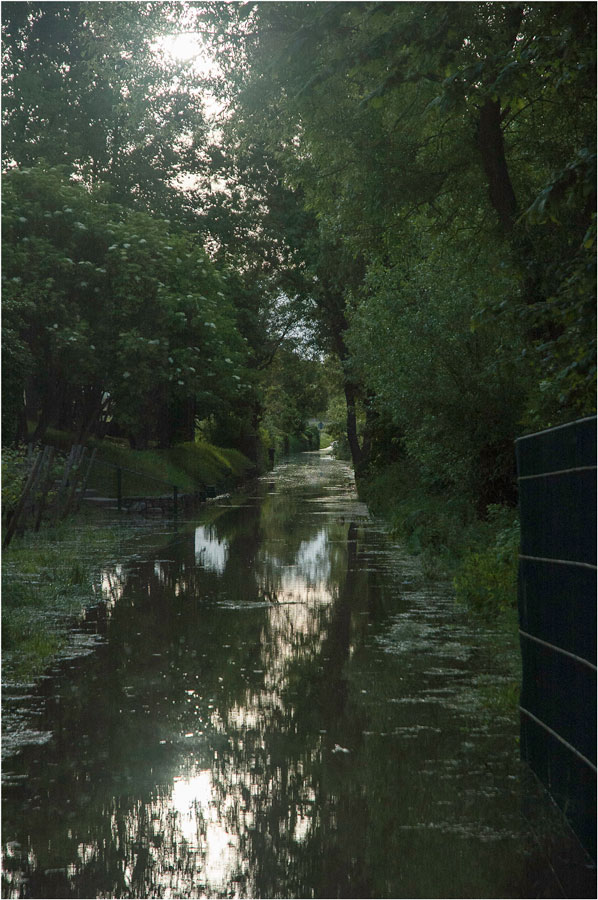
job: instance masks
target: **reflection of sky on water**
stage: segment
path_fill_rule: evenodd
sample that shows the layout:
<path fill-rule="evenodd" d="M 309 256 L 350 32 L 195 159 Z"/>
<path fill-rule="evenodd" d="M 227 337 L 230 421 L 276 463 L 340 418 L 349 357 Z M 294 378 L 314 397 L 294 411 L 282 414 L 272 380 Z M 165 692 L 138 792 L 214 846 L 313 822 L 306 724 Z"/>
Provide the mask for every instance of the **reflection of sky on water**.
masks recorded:
<path fill-rule="evenodd" d="M 231 886 L 243 880 L 245 884 L 241 896 L 252 895 L 249 882 L 251 878 L 249 863 L 244 852 L 244 838 L 257 826 L 251 804 L 264 793 L 264 783 L 255 773 L 229 770 L 226 783 L 217 783 L 212 769 L 203 769 L 175 778 L 170 796 L 164 796 L 162 804 L 154 806 L 152 817 L 162 835 L 172 831 L 172 846 L 179 846 L 184 842 L 187 858 L 185 868 L 177 867 L 176 858 L 156 860 L 162 869 L 161 887 L 167 891 L 161 896 L 240 896 L 239 891 L 231 892 Z M 289 811 L 286 822 L 281 823 L 281 830 L 286 832 L 290 841 L 301 845 L 306 840 L 312 821 L 311 812 L 317 796 L 312 788 L 306 788 L 300 809 L 296 812 Z M 274 793 L 280 790 L 280 771 L 274 770 L 268 789 Z M 178 869 L 176 881 L 172 881 L 172 873 Z"/>
<path fill-rule="evenodd" d="M 259 660 L 248 674 L 249 682 L 225 710 L 202 705 L 195 689 L 186 689 L 187 701 L 197 709 L 195 719 L 186 717 L 173 741 L 190 749 L 172 775 L 172 782 L 160 786 L 149 803 L 141 803 L 126 811 L 124 821 L 117 807 L 113 813 L 113 837 L 123 851 L 122 872 L 127 891 L 139 897 L 140 876 L 146 892 L 150 888 L 162 897 L 251 896 L 253 876 L 246 846 L 253 841 L 257 815 L 277 796 L 284 796 L 290 772 L 297 785 L 299 801 L 277 825 L 291 847 L 308 842 L 313 826 L 316 794 L 309 780 L 304 778 L 301 759 L 284 772 L 269 761 L 269 735 L 279 729 L 282 720 L 292 720 L 294 710 L 286 694 L 292 668 L 301 660 L 309 662 L 320 654 L 334 598 L 338 597 L 338 579 L 334 578 L 332 554 L 343 563 L 347 545 L 332 540 L 328 528 L 319 526 L 314 535 L 299 541 L 293 557 L 286 556 L 276 538 L 258 544 L 253 573 L 258 590 L 258 603 L 223 601 L 223 615 L 238 615 L 236 608 L 261 607 L 262 624 L 259 634 Z M 234 546 L 211 524 L 194 528 L 193 547 L 195 566 L 222 578 L 229 562 L 234 560 Z M 156 559 L 152 568 L 155 579 L 178 597 L 188 587 L 192 568 L 182 566 L 169 583 L 170 562 Z M 102 590 L 111 607 L 122 598 L 126 579 L 121 567 L 103 573 Z M 81 843 L 77 863 L 70 866 L 71 877 L 97 860 L 102 851 L 97 845 Z M 225 741 L 224 749 L 213 751 L 208 745 L 216 733 Z M 314 759 L 320 756 L 319 740 L 310 752 Z M 209 754 L 198 753 L 204 761 L 196 759 L 199 745 Z M 267 780 L 262 767 L 266 760 Z"/>
<path fill-rule="evenodd" d="M 118 564 L 104 570 L 100 574 L 100 597 L 105 603 L 108 615 L 122 596 L 125 582 L 124 569 L 122 565 Z"/>
<path fill-rule="evenodd" d="M 169 862 L 166 856 L 168 842 L 161 847 L 160 886 L 164 896 L 248 896 L 252 896 L 252 874 L 247 854 L 247 842 L 253 842 L 257 812 L 286 792 L 289 773 L 297 782 L 301 802 L 291 807 L 279 826 L 291 846 L 306 843 L 311 832 L 316 794 L 308 779 L 303 780 L 302 761 L 289 765 L 286 772 L 270 760 L 269 735 L 280 729 L 282 720 L 292 720 L 293 710 L 286 695 L 291 670 L 298 660 L 314 659 L 321 650 L 334 592 L 330 583 L 332 569 L 328 531 L 322 527 L 313 538 L 301 541 L 292 564 L 285 563 L 262 545 L 258 555 L 256 576 L 269 603 L 262 613 L 259 667 L 248 673 L 251 682 L 227 709 L 212 710 L 209 723 L 210 734 L 219 733 L 225 740 L 224 748 L 215 752 L 211 768 L 186 760 L 185 769 L 175 776 L 170 793 L 165 793 L 155 807 L 162 831 L 172 829 L 171 847 L 185 847 L 186 861 L 184 868 L 176 866 L 176 853 Z M 229 550 L 226 541 L 219 541 L 203 526 L 195 531 L 195 546 L 201 565 L 223 574 Z M 179 739 L 201 739 L 202 732 L 181 732 Z M 242 884 L 242 890 L 230 890 L 234 884 Z M 318 757 L 318 747 L 311 749 Z"/>
<path fill-rule="evenodd" d="M 202 571 L 223 587 L 212 589 L 226 622 L 239 614 L 260 615 L 257 653 L 250 668 L 239 667 L 245 684 L 222 706 L 211 690 L 202 698 L 195 681 L 185 684 L 185 713 L 177 715 L 180 725 L 158 744 L 177 749 L 171 766 L 148 796 L 123 797 L 117 791 L 104 808 L 111 821 L 109 842 L 118 871 L 119 895 L 176 897 L 251 896 L 256 891 L 251 848 L 259 836 L 267 809 L 276 799 L 286 797 L 291 778 L 296 798 L 285 813 L 278 812 L 277 829 L 290 848 L 305 845 L 313 831 L 316 791 L 302 769 L 320 759 L 321 737 L 303 754 L 281 766 L 271 761 L 271 736 L 277 732 L 284 734 L 295 716 L 292 697 L 287 690 L 297 663 L 310 664 L 320 654 L 339 589 L 338 577 L 346 566 L 345 525 L 309 527 L 288 544 L 282 520 L 280 532 L 270 524 L 255 545 L 249 592 L 244 593 L 245 545 L 229 538 L 218 523 L 198 525 L 191 534 L 190 555 L 174 559 L 155 558 L 145 569 L 115 563 L 100 573 L 97 591 L 105 603 L 106 620 L 112 620 L 121 603 L 127 604 L 129 578 L 133 573 L 134 593 L 170 603 L 172 598 L 202 596 Z M 63 873 L 75 884 L 105 862 L 105 839 L 95 839 L 83 829 Z M 46 862 L 31 849 L 28 861 L 31 869 L 43 870 Z M 125 693 L 133 707 L 142 706 L 142 693 L 133 688 Z M 173 708 L 182 709 L 179 696 L 172 694 Z M 113 896 L 96 888 L 95 897 Z M 18 892 L 18 875 L 13 882 L 14 897 Z"/>
<path fill-rule="evenodd" d="M 13 768 L 25 786 L 10 809 L 6 800 L 4 896 L 157 897 L 392 896 L 469 896 L 536 896 L 514 870 L 533 855 L 520 834 L 518 783 L 506 757 L 504 730 L 513 726 L 493 712 L 489 726 L 475 717 L 477 694 L 467 685 L 477 674 L 474 651 L 483 633 L 465 621 L 444 588 L 410 587 L 403 601 L 401 584 L 416 571 L 414 563 L 399 559 L 372 522 L 358 528 L 348 512 L 362 508 L 353 500 L 341 467 L 338 478 L 301 506 L 290 496 L 287 506 L 270 494 L 259 508 L 214 512 L 216 521 L 176 536 L 162 558 L 137 559 L 103 570 L 96 591 L 107 601 L 106 638 L 102 653 L 77 676 L 67 673 L 54 700 L 55 717 L 39 723 L 55 730 L 41 757 L 27 756 Z M 502 638 L 489 638 L 493 663 L 486 678 L 504 679 Z M 317 479 L 321 469 L 288 467 L 288 480 Z M 542 896 L 560 896 L 542 881 Z"/>
<path fill-rule="evenodd" d="M 335 586 L 331 585 L 331 572 L 330 543 L 327 529 L 322 528 L 314 537 L 301 542 L 292 563 L 285 562 L 276 552 L 276 544 L 263 546 L 259 553 L 256 570 L 260 578 L 262 592 L 266 599 L 279 603 L 298 603 L 331 602 L 336 594 Z M 301 617 L 299 611 L 296 616 Z"/>
<path fill-rule="evenodd" d="M 195 528 L 195 557 L 196 563 L 208 570 L 222 575 L 225 569 L 229 554 L 229 544 L 226 538 L 219 538 L 217 532 L 213 525 L 203 525 Z"/>
<path fill-rule="evenodd" d="M 327 530 L 321 529 L 315 537 L 307 541 L 302 542 L 297 553 L 296 564 L 307 581 L 314 583 L 328 581 L 331 571 L 331 565 Z"/>
<path fill-rule="evenodd" d="M 165 804 L 166 809 L 171 808 L 177 817 L 181 836 L 191 851 L 197 854 L 195 861 L 200 879 L 214 891 L 225 890 L 231 874 L 243 870 L 242 856 L 239 852 L 239 835 L 227 827 L 227 811 L 233 808 L 236 801 L 234 792 L 230 791 L 223 802 L 219 803 L 214 789 L 212 771 L 207 768 L 189 777 L 175 777 L 169 804 Z"/>

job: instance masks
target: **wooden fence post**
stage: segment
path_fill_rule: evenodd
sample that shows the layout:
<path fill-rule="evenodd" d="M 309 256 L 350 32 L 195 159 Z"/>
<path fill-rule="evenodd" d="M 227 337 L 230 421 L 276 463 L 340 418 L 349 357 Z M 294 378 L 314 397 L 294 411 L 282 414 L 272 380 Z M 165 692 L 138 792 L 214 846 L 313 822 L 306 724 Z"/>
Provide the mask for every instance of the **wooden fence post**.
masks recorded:
<path fill-rule="evenodd" d="M 38 505 L 37 514 L 35 518 L 34 527 L 35 532 L 38 532 L 40 527 L 47 500 L 47 496 L 52 483 L 52 469 L 55 453 L 55 447 L 47 447 L 44 449 L 48 451 L 45 466 L 45 477 L 42 482 L 41 492 Z"/>
<path fill-rule="evenodd" d="M 65 463 L 65 467 L 57 495 L 54 519 L 55 523 L 57 522 L 60 516 L 60 512 L 62 501 L 66 491 L 70 472 L 76 457 L 77 445 L 72 445 L 69 455 Z"/>
<path fill-rule="evenodd" d="M 84 459 L 87 453 L 87 448 L 79 445 L 73 469 L 70 486 L 62 513 L 62 519 L 65 519 L 68 514 L 74 499 L 78 483 L 82 473 L 82 468 Z"/>
<path fill-rule="evenodd" d="M 30 515 L 35 519 L 36 507 L 38 504 L 38 488 L 43 485 L 46 468 L 47 460 L 50 448 L 46 446 L 40 446 L 39 451 L 41 455 L 41 460 L 38 471 L 25 502 L 17 529 L 17 533 L 25 529 L 27 520 Z"/>
<path fill-rule="evenodd" d="M 15 532 L 29 496 L 37 481 L 40 472 L 43 456 L 41 451 L 34 462 L 33 467 L 30 472 L 24 488 L 7 529 L 3 542 L 3 547 L 6 548 L 9 544 Z"/>
<path fill-rule="evenodd" d="M 88 466 L 86 472 L 85 476 L 81 485 L 79 494 L 78 499 L 75 506 L 75 510 L 79 510 L 81 502 L 84 497 L 89 479 L 93 466 L 97 452 L 97 448 L 94 448 L 92 451 Z"/>

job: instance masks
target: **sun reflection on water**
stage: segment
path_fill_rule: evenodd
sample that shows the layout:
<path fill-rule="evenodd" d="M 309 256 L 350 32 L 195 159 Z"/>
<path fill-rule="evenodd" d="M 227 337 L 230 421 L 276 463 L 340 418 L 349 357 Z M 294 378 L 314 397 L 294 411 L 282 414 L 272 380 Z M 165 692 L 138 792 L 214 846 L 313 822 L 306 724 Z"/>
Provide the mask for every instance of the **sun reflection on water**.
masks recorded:
<path fill-rule="evenodd" d="M 190 777 L 176 776 L 173 786 L 170 803 L 178 818 L 181 837 L 186 841 L 190 849 L 199 851 L 201 857 L 202 879 L 215 888 L 225 884 L 231 871 L 235 870 L 239 864 L 239 836 L 226 828 L 226 812 L 233 802 L 230 797 L 221 804 L 213 794 L 213 783 L 211 770 L 203 770 Z"/>
<path fill-rule="evenodd" d="M 229 544 L 226 538 L 219 537 L 213 526 L 202 526 L 196 527 L 194 540 L 195 548 L 195 557 L 196 563 L 209 570 L 221 575 L 225 569 L 229 554 Z"/>

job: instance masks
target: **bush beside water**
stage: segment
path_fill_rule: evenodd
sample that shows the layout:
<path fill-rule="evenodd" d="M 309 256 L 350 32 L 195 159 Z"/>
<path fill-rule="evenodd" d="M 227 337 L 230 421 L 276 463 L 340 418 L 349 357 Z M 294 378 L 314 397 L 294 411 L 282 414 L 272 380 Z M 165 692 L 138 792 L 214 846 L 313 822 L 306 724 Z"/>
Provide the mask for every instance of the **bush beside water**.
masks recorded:
<path fill-rule="evenodd" d="M 372 509 L 390 522 L 392 534 L 402 540 L 410 552 L 421 557 L 423 569 L 427 574 L 452 579 L 457 600 L 479 615 L 498 615 L 517 606 L 517 575 L 519 540 L 519 523 L 516 509 L 500 505 L 488 506 L 486 520 L 479 520 L 473 504 L 467 497 L 457 498 L 423 486 L 409 460 L 400 460 L 360 483 L 360 491 Z"/>
<path fill-rule="evenodd" d="M 514 510 L 499 506 L 489 506 L 488 511 L 488 521 L 477 547 L 466 551 L 458 565 L 453 581 L 457 598 L 479 613 L 494 614 L 516 607 L 517 590 L 518 553 L 520 538 L 519 521 Z"/>

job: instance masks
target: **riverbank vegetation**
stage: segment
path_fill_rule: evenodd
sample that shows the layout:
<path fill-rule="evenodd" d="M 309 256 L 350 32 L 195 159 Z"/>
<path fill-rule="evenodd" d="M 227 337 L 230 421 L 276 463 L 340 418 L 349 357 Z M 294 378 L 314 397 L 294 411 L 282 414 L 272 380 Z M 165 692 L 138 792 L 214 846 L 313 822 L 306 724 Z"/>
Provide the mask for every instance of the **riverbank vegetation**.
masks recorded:
<path fill-rule="evenodd" d="M 308 419 L 323 417 L 331 434 L 352 458 L 360 488 L 375 506 L 377 496 L 412 550 L 446 558 L 460 594 L 478 609 L 500 609 L 512 595 L 517 493 L 513 446 L 515 437 L 595 412 L 595 209 L 596 9 L 589 3 L 118 3 L 4 4 L 3 441 L 43 440 L 49 427 L 68 429 L 80 438 L 124 438 L 131 448 L 150 452 L 200 440 L 235 449 L 262 466 L 269 450 L 309 444 Z M 197 51 L 178 57 L 167 51 L 167 35 L 184 32 Z"/>
<path fill-rule="evenodd" d="M 48 665 L 68 644 L 70 632 L 86 606 L 99 602 L 102 595 L 97 576 L 103 565 L 112 564 L 121 548 L 119 528 L 113 524 L 102 524 L 95 512 L 92 521 L 83 514 L 64 523 L 44 529 L 41 533 L 28 532 L 12 541 L 9 553 L 4 555 L 2 570 L 2 646 L 4 683 L 29 681 L 42 673 Z"/>
<path fill-rule="evenodd" d="M 83 468 L 90 470 L 85 476 L 87 491 L 105 498 L 117 498 L 116 476 L 119 469 L 123 495 L 130 497 L 150 497 L 168 493 L 175 484 L 179 492 L 194 494 L 207 486 L 238 485 L 256 473 L 255 465 L 237 450 L 220 448 L 201 441 L 179 444 L 169 449 L 132 450 L 123 442 L 118 443 L 105 439 L 101 441 L 89 439 L 89 450 L 96 452 L 93 461 L 83 462 Z M 21 445 L 15 448 L 5 448 L 2 460 L 2 494 L 3 514 L 6 519 L 16 506 L 31 467 L 27 448 Z M 53 468 L 54 481 L 50 491 L 56 491 L 64 472 L 66 453 L 74 442 L 73 435 L 51 429 L 46 438 L 58 452 L 54 459 Z"/>
<path fill-rule="evenodd" d="M 464 603 L 473 611 L 483 616 L 507 613 L 508 618 L 516 603 L 519 542 L 519 522 L 517 508 L 506 504 L 490 504 L 483 519 L 478 516 L 474 507 L 467 497 L 459 497 L 426 490 L 407 460 L 401 460 L 384 468 L 376 475 L 370 475 L 362 485 L 362 492 L 371 509 L 389 522 L 392 534 L 402 540 L 411 553 L 421 557 L 424 572 L 434 577 L 452 580 L 458 601 Z"/>

